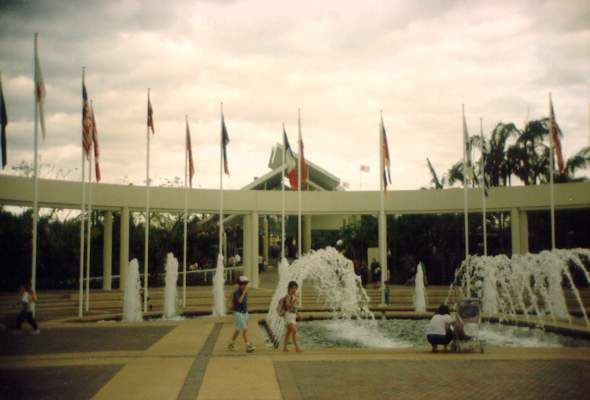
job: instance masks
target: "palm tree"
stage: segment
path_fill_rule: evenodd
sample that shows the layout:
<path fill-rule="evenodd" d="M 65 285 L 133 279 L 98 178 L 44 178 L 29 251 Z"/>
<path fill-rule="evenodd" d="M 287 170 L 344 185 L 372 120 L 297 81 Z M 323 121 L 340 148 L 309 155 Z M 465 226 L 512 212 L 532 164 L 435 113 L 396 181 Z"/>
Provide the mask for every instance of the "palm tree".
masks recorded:
<path fill-rule="evenodd" d="M 431 182 L 435 189 L 443 189 L 445 182 L 445 178 L 443 177 L 439 179 L 439 177 L 434 168 L 429 158 L 426 158 L 428 167 L 432 177 Z"/>

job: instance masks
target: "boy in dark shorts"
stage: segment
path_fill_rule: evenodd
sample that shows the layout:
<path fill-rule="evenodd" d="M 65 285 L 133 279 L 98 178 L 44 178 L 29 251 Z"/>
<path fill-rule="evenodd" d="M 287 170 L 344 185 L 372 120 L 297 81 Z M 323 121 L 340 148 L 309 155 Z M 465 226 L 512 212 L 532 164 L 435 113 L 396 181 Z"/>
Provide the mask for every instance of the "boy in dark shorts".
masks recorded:
<path fill-rule="evenodd" d="M 237 350 L 235 342 L 241 331 L 246 347 L 246 352 L 252 352 L 255 350 L 255 346 L 249 342 L 248 337 L 248 285 L 249 281 L 246 276 L 240 276 L 238 280 L 238 288 L 235 289 L 232 296 L 232 300 L 235 330 L 231 342 L 228 346 L 228 350 L 233 351 Z"/>

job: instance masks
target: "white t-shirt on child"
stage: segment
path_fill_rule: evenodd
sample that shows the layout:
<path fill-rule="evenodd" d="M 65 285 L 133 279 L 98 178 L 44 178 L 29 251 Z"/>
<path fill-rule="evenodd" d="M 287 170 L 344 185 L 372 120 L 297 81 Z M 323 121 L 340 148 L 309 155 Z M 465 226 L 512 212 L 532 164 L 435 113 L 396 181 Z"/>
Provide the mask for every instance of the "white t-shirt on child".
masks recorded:
<path fill-rule="evenodd" d="M 451 323 L 454 319 L 448 314 L 445 315 L 435 314 L 432 318 L 427 326 L 426 331 L 426 335 L 446 335 L 446 325 Z"/>

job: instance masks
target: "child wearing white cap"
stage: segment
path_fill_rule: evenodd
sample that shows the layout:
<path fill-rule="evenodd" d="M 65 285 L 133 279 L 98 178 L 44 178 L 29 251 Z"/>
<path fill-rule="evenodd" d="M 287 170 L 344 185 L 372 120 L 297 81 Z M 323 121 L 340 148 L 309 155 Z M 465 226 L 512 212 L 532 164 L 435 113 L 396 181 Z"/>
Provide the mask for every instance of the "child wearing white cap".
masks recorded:
<path fill-rule="evenodd" d="M 232 300 L 235 330 L 231 342 L 228 346 L 228 350 L 233 351 L 237 350 L 235 342 L 241 331 L 245 343 L 247 352 L 252 352 L 255 350 L 255 346 L 249 342 L 248 337 L 248 285 L 249 281 L 246 276 L 240 276 L 238 280 L 238 288 L 235 289 L 232 296 Z"/>

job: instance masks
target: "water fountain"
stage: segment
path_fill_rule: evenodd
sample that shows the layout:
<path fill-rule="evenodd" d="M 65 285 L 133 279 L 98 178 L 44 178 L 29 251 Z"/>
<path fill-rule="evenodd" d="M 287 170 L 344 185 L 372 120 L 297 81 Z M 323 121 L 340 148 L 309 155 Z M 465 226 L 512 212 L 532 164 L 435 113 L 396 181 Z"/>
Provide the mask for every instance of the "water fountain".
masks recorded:
<path fill-rule="evenodd" d="M 426 303 L 424 281 L 424 266 L 422 262 L 420 262 L 417 267 L 417 271 L 415 277 L 415 288 L 413 300 L 414 306 L 414 311 L 423 313 L 426 312 Z"/>
<path fill-rule="evenodd" d="M 133 259 L 129 263 L 125 287 L 122 320 L 125 321 L 135 322 L 142 321 L 143 317 L 142 310 L 142 304 L 140 290 L 141 292 L 141 285 L 139 271 L 139 267 L 137 259 Z"/>
<path fill-rule="evenodd" d="M 328 247 L 307 254 L 295 261 L 289 266 L 286 260 L 282 260 L 279 266 L 279 280 L 271 301 L 266 320 L 267 326 L 275 340 L 275 346 L 284 329 L 284 322 L 276 310 L 279 300 L 286 295 L 288 281 L 296 281 L 301 288 L 304 279 L 308 285 L 314 287 L 319 297 L 323 298 L 327 307 L 331 310 L 334 318 L 347 319 L 375 319 L 369 309 L 369 298 L 362 285 L 360 277 L 355 274 L 352 261 L 346 258 L 334 248 Z"/>
<path fill-rule="evenodd" d="M 218 256 L 215 274 L 213 278 L 213 297 L 214 301 L 213 308 L 212 312 L 213 316 L 226 316 L 226 309 L 224 289 L 225 278 L 224 273 L 223 255 L 219 254 Z"/>
<path fill-rule="evenodd" d="M 482 257 L 478 256 L 469 256 L 456 272 L 454 281 L 449 290 L 448 302 L 452 294 L 462 297 L 476 297 L 481 299 L 483 312 L 487 314 L 497 315 L 501 321 L 522 314 L 528 323 L 534 321 L 542 326 L 547 315 L 555 322 L 557 318 L 565 319 L 571 324 L 572 320 L 568 310 L 563 289 L 564 284 L 569 287 L 574 295 L 586 325 L 590 328 L 590 324 L 581 297 L 574 283 L 571 270 L 578 269 L 590 284 L 590 277 L 584 265 L 590 261 L 590 250 L 578 248 L 579 249 L 558 249 L 551 251 L 543 251 L 537 254 L 514 255 L 510 258 L 504 255 Z"/>
<path fill-rule="evenodd" d="M 165 288 L 164 309 L 164 313 L 163 317 L 166 319 L 173 319 L 178 316 L 176 307 L 177 299 L 177 292 L 178 270 L 179 263 L 172 253 L 167 254 L 165 269 Z"/>

